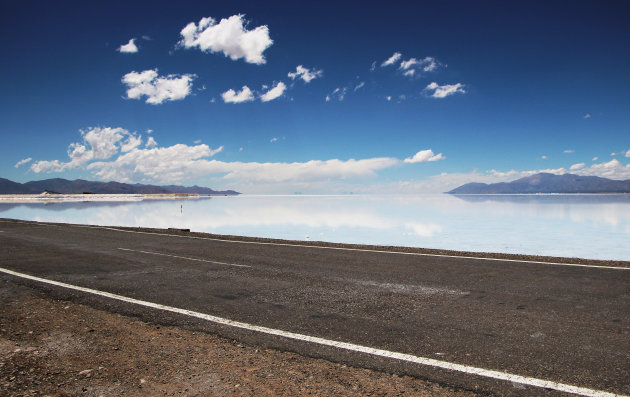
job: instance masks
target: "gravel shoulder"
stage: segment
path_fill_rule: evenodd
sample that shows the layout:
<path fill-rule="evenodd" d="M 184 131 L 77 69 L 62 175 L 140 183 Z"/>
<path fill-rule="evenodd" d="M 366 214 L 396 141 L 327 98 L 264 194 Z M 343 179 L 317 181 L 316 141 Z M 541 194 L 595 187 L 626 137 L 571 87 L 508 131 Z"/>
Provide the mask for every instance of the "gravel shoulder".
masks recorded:
<path fill-rule="evenodd" d="M 37 395 L 68 396 L 80 395 L 97 396 L 185 395 L 214 396 L 236 395 L 240 396 L 351 395 L 396 396 L 473 396 L 472 392 L 450 388 L 407 376 L 399 376 L 306 357 L 293 353 L 259 348 L 209 334 L 190 331 L 182 328 L 149 323 L 138 319 L 104 311 L 68 301 L 54 299 L 41 292 L 5 279 L 0 280 L 0 395 L 31 396 Z"/>

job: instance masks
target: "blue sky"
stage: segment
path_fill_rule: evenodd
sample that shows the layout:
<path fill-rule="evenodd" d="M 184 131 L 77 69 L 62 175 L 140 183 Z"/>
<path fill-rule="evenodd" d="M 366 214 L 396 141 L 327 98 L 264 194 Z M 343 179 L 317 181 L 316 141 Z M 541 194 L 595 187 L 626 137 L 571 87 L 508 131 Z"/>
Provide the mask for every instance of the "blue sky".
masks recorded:
<path fill-rule="evenodd" d="M 494 182 L 511 180 L 543 170 L 630 179 L 630 6 L 629 2 L 575 1 L 496 1 L 390 2 L 386 7 L 360 2 L 315 2 L 293 5 L 286 2 L 111 2 L 3 2 L 0 7 L 3 54 L 0 105 L 0 176 L 21 182 L 54 177 L 164 184 L 196 184 L 251 193 L 329 193 L 430 192 L 443 191 L 471 181 Z"/>

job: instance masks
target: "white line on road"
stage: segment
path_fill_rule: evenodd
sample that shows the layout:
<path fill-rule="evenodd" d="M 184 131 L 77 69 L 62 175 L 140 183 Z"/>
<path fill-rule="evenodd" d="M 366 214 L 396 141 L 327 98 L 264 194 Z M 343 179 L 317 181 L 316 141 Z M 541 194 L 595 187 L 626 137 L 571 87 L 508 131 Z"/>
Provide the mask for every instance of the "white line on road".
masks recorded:
<path fill-rule="evenodd" d="M 207 237 L 189 236 L 174 235 L 161 233 L 126 230 L 112 227 L 98 226 L 86 226 L 90 228 L 98 228 L 123 232 L 164 236 L 185 238 L 218 241 L 223 242 L 262 245 L 298 247 L 350 251 L 355 251 L 373 253 L 396 254 L 403 255 L 420 256 L 439 257 L 465 259 L 494 261 L 539 264 L 562 266 L 611 269 L 620 270 L 630 270 L 630 267 L 623 267 L 596 265 L 561 263 L 512 259 L 508 259 L 452 255 L 421 253 L 413 252 L 391 251 L 364 249 L 357 248 L 337 247 L 309 245 L 300 244 L 265 242 L 231 240 Z"/>
<path fill-rule="evenodd" d="M 385 350 L 359 345 L 290 332 L 231 320 L 198 312 L 140 300 L 98 290 L 82 287 L 17 272 L 0 267 L 0 272 L 30 280 L 96 295 L 129 303 L 164 311 L 176 313 L 204 320 L 218 324 L 305 342 L 328 346 L 351 351 L 408 362 L 495 379 L 536 387 L 556 390 L 563 392 L 592 397 L 625 397 L 614 393 L 602 391 L 535 378 L 475 367 Z"/>
<path fill-rule="evenodd" d="M 57 227 L 66 226 L 85 228 L 110 230 L 121 232 L 183 238 L 224 242 L 230 243 L 259 245 L 282 246 L 321 249 L 362 252 L 416 256 L 438 257 L 484 261 L 510 262 L 519 263 L 539 264 L 559 266 L 592 268 L 596 268 L 618 270 L 630 270 L 630 267 L 595 265 L 568 263 L 562 263 L 543 261 L 536 261 L 516 259 L 493 258 L 485 257 L 454 255 L 437 254 L 413 252 L 392 251 L 369 249 L 341 247 L 322 246 L 290 243 L 282 243 L 223 239 L 210 237 L 188 236 L 162 233 L 139 231 L 121 229 L 116 227 L 66 224 L 61 225 L 30 221 L 10 221 L 4 220 L 0 222 L 15 223 L 21 223 L 33 225 L 53 226 Z"/>
<path fill-rule="evenodd" d="M 135 252 L 147 254 L 157 255 L 170 257 L 184 259 L 194 261 L 204 262 L 222 265 L 240 267 L 244 267 L 249 268 L 252 266 L 247 265 L 227 263 L 216 261 L 201 259 L 173 255 L 161 253 L 147 251 L 137 250 L 125 248 L 117 248 L 120 250 Z"/>

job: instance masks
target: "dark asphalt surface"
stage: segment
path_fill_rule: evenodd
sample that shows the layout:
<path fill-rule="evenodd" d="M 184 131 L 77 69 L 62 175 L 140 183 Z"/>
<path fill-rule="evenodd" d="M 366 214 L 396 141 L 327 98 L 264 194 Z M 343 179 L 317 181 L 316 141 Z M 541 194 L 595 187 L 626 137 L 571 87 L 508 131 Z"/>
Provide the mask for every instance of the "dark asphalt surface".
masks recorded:
<path fill-rule="evenodd" d="M 0 220 L 0 267 L 58 281 L 262 326 L 382 349 L 616 393 L 630 395 L 630 270 L 408 255 L 272 245 L 132 233 L 101 228 L 26 223 Z M 27 284 L 64 298 L 166 324 L 173 324 L 213 332 L 249 343 L 270 346 L 357 365 L 413 375 L 446 384 L 499 395 L 557 395 L 561 393 L 339 350 L 222 326 L 180 316 L 22 280 L 0 273 L 0 279 Z M 185 258 L 249 266 L 237 267 Z"/>

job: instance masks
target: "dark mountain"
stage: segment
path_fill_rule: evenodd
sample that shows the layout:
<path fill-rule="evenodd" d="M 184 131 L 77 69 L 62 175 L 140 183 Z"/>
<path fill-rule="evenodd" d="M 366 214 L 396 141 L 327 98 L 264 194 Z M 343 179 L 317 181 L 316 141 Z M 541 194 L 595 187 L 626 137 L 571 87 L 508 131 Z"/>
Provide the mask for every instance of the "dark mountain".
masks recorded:
<path fill-rule="evenodd" d="M 87 192 L 97 194 L 164 194 L 181 193 L 196 194 L 219 195 L 235 195 L 239 193 L 232 190 L 224 191 L 216 191 L 209 188 L 196 186 L 188 187 L 172 185 L 166 186 L 161 186 L 137 184 L 130 184 L 115 182 L 100 182 L 81 180 L 80 179 L 71 181 L 59 178 L 27 182 L 23 184 L 14 182 L 0 177 L 0 194 L 38 194 L 46 191 L 67 194 L 79 194 Z"/>
<path fill-rule="evenodd" d="M 507 183 L 483 184 L 485 183 L 469 183 L 461 186 L 448 192 L 450 194 L 516 194 L 539 193 L 630 193 L 630 180 L 614 180 L 593 176 L 582 176 L 571 174 L 558 175 L 547 173 L 541 173 L 526 177 Z"/>
<path fill-rule="evenodd" d="M 25 189 L 23 185 L 19 183 L 14 182 L 4 178 L 0 178 L 0 192 L 4 194 L 21 194 L 24 190 Z"/>

